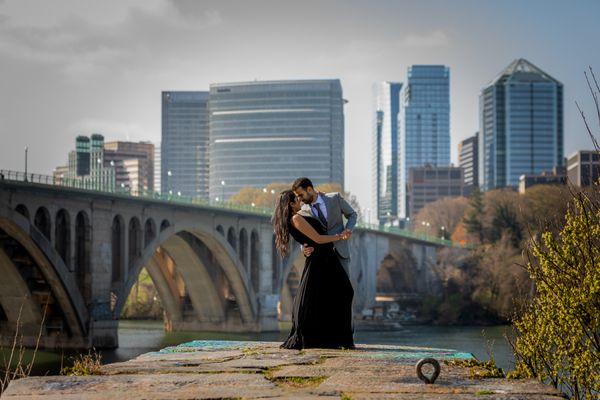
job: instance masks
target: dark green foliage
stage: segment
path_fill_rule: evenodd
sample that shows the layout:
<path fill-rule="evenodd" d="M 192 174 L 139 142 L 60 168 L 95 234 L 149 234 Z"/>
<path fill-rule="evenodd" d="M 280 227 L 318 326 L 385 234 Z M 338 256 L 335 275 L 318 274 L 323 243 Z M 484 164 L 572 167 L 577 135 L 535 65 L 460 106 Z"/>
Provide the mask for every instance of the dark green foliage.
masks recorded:
<path fill-rule="evenodd" d="M 523 238 L 521 226 L 518 219 L 516 211 L 511 204 L 504 203 L 498 204 L 494 207 L 492 223 L 490 231 L 490 238 L 492 242 L 496 242 L 500 240 L 503 234 L 507 234 L 510 238 L 511 242 L 514 247 L 518 247 Z"/>
<path fill-rule="evenodd" d="M 466 230 L 468 233 L 478 238 L 478 239 L 481 244 L 484 240 L 484 229 L 483 220 L 484 212 L 483 193 L 476 187 L 471 194 L 469 203 L 469 207 L 463 220 Z"/>

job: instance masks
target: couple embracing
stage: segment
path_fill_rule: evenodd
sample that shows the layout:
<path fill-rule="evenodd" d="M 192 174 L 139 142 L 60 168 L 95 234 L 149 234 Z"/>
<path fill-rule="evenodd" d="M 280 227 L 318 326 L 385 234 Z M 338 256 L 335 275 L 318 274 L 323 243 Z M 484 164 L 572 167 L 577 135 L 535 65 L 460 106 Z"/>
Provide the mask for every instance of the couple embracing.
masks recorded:
<path fill-rule="evenodd" d="M 352 304 L 354 291 L 348 277 L 350 256 L 348 242 L 357 219 L 357 214 L 347 201 L 338 193 L 322 193 L 315 190 L 311 181 L 307 178 L 299 178 L 293 184 L 291 190 L 285 190 L 279 195 L 272 221 L 274 227 L 276 246 L 282 257 L 288 254 L 290 236 L 301 245 L 305 257 L 305 265 L 293 304 L 292 327 L 288 337 L 280 347 L 289 349 L 318 348 L 355 348 L 353 339 Z M 343 215 L 348 220 L 344 227 Z"/>

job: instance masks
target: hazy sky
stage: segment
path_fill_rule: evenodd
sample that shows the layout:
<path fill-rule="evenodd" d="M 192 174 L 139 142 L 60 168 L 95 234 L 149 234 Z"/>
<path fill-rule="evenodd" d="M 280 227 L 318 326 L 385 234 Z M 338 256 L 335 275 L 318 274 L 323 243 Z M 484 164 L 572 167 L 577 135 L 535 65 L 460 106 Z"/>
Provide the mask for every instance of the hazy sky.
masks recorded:
<path fill-rule="evenodd" d="M 591 103 L 583 73 L 589 64 L 600 72 L 600 1 L 271 1 L 168 1 L 164 0 L 114 1 L 50 1 L 0 0 L 0 168 L 24 170 L 23 146 L 29 145 L 29 171 L 50 174 L 55 166 L 65 164 L 76 134 L 104 133 L 106 140 L 122 139 L 160 141 L 160 91 L 165 90 L 207 90 L 209 83 L 254 80 L 322 78 L 340 78 L 346 100 L 346 188 L 357 194 L 362 207 L 370 207 L 371 169 L 372 83 L 382 80 L 404 81 L 408 65 L 432 63 L 449 65 L 451 74 L 451 158 L 456 163 L 457 143 L 478 130 L 478 97 L 480 89 L 515 58 L 525 57 L 565 85 L 565 153 L 591 147 L 573 101 L 582 101 L 591 112 Z"/>

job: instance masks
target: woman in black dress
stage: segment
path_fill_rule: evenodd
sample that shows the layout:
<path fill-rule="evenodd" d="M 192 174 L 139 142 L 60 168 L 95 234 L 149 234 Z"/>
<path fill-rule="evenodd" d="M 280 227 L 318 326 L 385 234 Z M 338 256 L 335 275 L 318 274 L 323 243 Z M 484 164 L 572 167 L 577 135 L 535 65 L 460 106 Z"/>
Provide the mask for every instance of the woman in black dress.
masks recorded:
<path fill-rule="evenodd" d="M 348 239 L 344 234 L 328 235 L 318 219 L 298 214 L 301 208 L 301 201 L 290 189 L 280 193 L 272 220 L 275 232 L 276 247 L 282 256 L 287 255 L 290 234 L 298 243 L 313 247 L 314 251 L 307 257 L 297 293 L 294 299 L 292 321 L 293 325 L 288 337 L 280 347 L 290 349 L 317 348 L 354 348 L 352 321 L 352 302 L 354 292 L 350 281 L 334 250 L 333 241 Z"/>

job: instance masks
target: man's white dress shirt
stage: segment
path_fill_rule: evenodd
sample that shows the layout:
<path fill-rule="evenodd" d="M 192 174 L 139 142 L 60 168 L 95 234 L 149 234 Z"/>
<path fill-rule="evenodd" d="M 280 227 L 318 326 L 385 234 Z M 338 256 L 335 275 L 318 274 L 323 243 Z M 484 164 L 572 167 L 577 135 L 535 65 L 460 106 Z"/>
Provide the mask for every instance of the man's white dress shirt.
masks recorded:
<path fill-rule="evenodd" d="M 318 212 L 316 207 L 314 206 L 319 203 L 319 207 L 322 213 L 326 220 L 327 220 L 327 211 L 324 200 L 323 199 L 320 193 L 319 193 L 316 200 L 311 204 L 311 209 L 314 215 L 318 218 Z"/>

